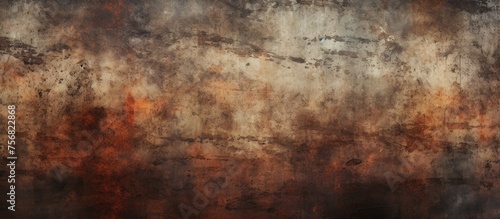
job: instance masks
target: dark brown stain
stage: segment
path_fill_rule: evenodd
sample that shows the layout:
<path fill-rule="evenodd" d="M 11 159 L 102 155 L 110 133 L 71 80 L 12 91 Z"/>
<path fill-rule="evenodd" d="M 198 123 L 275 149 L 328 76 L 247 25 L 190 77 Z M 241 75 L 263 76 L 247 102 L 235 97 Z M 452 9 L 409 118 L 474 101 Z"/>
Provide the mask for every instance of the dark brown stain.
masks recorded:
<path fill-rule="evenodd" d="M 352 159 L 346 162 L 346 165 L 349 166 L 354 166 L 358 165 L 362 163 L 362 160 L 354 158 L 355 159 Z"/>
<path fill-rule="evenodd" d="M 37 53 L 37 47 L 0 36 L 0 54 L 13 56 L 21 62 L 1 64 L 4 71 L 0 83 L 12 92 L 15 83 L 30 86 L 18 96 L 1 99 L 2 103 L 18 99 L 24 123 L 18 138 L 30 140 L 30 149 L 24 149 L 26 166 L 18 172 L 32 180 L 22 183 L 20 200 L 32 201 L 19 203 L 29 215 L 19 218 L 149 218 L 182 218 L 178 205 L 184 203 L 192 206 L 193 190 L 208 181 L 228 181 L 228 186 L 201 211 L 198 218 L 391 218 L 476 217 L 495 214 L 498 192 L 497 171 L 500 162 L 490 153 L 498 150 L 499 142 L 497 128 L 499 49 L 486 55 L 482 42 L 476 42 L 469 57 L 479 63 L 480 71 L 466 82 L 436 88 L 412 70 L 414 64 L 402 55 L 414 47 L 430 44 L 410 45 L 408 39 L 416 37 L 446 42 L 457 38 L 456 34 L 465 26 L 466 16 L 492 12 L 483 1 L 433 1 L 429 0 L 383 1 L 368 1 L 374 8 L 396 14 L 410 14 L 410 22 L 402 21 L 402 35 L 388 41 L 389 34 L 355 35 L 292 36 L 311 42 L 311 48 L 326 40 L 344 46 L 338 50 L 318 49 L 323 57 L 312 57 L 305 54 L 283 55 L 268 46 L 281 42 L 274 30 L 264 28 L 262 18 L 267 13 L 322 10 L 355 11 L 367 5 L 351 1 L 201 1 L 195 2 L 171 1 L 177 14 L 164 14 L 163 9 L 143 2 L 114 0 L 89 3 L 69 3 L 64 5 L 68 11 L 44 12 L 41 33 L 48 34 L 68 26 L 75 29 L 73 33 L 47 45 L 47 55 Z M 229 159 L 238 159 L 240 173 L 229 179 L 220 179 Z M 279 81 L 286 74 L 315 78 L 299 86 Z M 379 71 L 391 71 L 379 77 L 363 66 L 368 60 L 384 62 L 372 67 L 390 66 Z M 52 73 L 60 60 L 66 60 L 69 71 L 59 74 Z M 453 57 L 463 44 L 436 55 L 441 59 Z M 384 177 L 384 170 L 400 177 L 391 187 Z M 104 66 L 101 58 L 115 60 L 128 66 Z M 308 71 L 300 72 L 285 65 L 308 64 Z M 18 70 L 29 66 L 40 74 L 19 74 Z M 199 8 L 195 15 L 189 15 L 191 4 Z M 98 93 L 100 82 L 108 88 L 105 93 Z M 365 51 L 356 47 L 376 47 L 376 51 Z M 158 22 L 166 22 L 160 29 L 151 28 Z M 157 21 L 158 13 L 170 19 Z M 243 116 L 251 117 L 252 121 L 241 121 Z M 378 20 L 370 25 L 383 26 Z M 344 82 L 340 88 L 331 84 Z M 205 57 L 218 52 L 221 56 Z M 413 156 L 417 161 L 404 161 Z M 68 53 L 78 58 L 67 58 Z"/>
<path fill-rule="evenodd" d="M 465 11 L 472 14 L 479 14 L 488 12 L 493 11 L 491 10 L 493 9 L 488 7 L 488 1 L 486 0 L 448 0 L 449 5 L 460 10 Z"/>
<path fill-rule="evenodd" d="M 36 51 L 36 48 L 30 45 L 10 39 L 6 37 L 0 37 L 0 54 L 7 54 L 12 56 L 20 60 L 26 65 L 39 65 L 44 63 L 43 58 L 44 54 Z"/>
<path fill-rule="evenodd" d="M 304 58 L 296 57 L 294 57 L 290 56 L 289 59 L 294 62 L 300 63 L 304 63 L 306 62 Z"/>
<path fill-rule="evenodd" d="M 67 50 L 71 48 L 67 45 L 63 43 L 57 43 L 50 47 L 48 51 L 50 52 L 52 51 L 61 53 L 59 52 L 61 52 L 65 50 Z"/>
<path fill-rule="evenodd" d="M 232 39 L 219 36 L 215 35 L 207 35 L 207 33 L 203 31 L 198 34 L 198 43 L 201 45 L 205 45 L 220 46 L 221 43 L 228 44 L 233 44 L 234 42 L 234 40 Z"/>
<path fill-rule="evenodd" d="M 450 6 L 453 2 L 442 0 L 414 0 L 411 4 L 410 12 L 412 15 L 412 26 L 411 33 L 414 34 L 424 36 L 431 36 L 440 39 L 453 38 L 464 21 L 460 14 L 454 8 Z"/>

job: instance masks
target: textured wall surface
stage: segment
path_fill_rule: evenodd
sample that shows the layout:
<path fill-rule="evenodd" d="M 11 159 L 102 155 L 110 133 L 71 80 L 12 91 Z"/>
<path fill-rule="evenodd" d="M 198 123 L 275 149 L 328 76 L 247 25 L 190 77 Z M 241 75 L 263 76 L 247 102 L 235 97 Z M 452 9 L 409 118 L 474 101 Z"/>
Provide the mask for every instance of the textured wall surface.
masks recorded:
<path fill-rule="evenodd" d="M 7 105 L 15 104 L 17 129 L 16 212 L 7 211 L 9 204 L 2 200 L 0 218 L 220 218 L 500 218 L 500 2 L 493 0 L 220 0 L 135 1 L 117 0 L 81 0 L 10 1 L 2 0 L 0 4 L 0 115 L 3 164 L 7 163 L 6 131 Z M 8 166 L 2 165 L 1 194 L 8 192 Z"/>

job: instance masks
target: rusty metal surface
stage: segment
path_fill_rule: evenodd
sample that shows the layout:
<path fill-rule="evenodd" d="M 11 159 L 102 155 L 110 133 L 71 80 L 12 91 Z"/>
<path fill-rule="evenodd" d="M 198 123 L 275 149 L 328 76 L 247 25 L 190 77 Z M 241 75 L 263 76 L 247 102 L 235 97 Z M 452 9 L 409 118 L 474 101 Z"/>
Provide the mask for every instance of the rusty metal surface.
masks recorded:
<path fill-rule="evenodd" d="M 10 212 L 4 200 L 0 210 L 1 218 L 494 218 L 500 217 L 499 158 L 500 126 L 500 21 L 498 1 L 488 0 L 378 0 L 216 1 L 49 0 L 45 1 L 0 1 L 0 111 L 2 155 L 7 162 L 6 136 L 7 105 L 16 104 L 17 121 L 16 212 Z M 8 192 L 6 166 L 2 170 L 1 192 Z"/>

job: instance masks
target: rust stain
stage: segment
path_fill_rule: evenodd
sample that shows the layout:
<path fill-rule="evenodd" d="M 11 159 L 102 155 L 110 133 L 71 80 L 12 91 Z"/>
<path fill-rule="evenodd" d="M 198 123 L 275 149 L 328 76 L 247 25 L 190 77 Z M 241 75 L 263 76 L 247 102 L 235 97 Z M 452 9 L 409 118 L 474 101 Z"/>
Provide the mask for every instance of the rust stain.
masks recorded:
<path fill-rule="evenodd" d="M 473 217 L 494 218 L 497 214 L 495 204 L 500 193 L 497 181 L 499 129 L 498 33 L 495 26 L 498 22 L 491 5 L 479 0 L 424 0 L 368 2 L 336 1 L 233 2 L 197 1 L 139 2 L 113 0 L 62 4 L 57 8 L 41 2 L 7 3 L 0 10 L 5 18 L 0 21 L 4 31 L 0 37 L 0 88 L 0 105 L 15 103 L 19 106 L 19 123 L 20 155 L 25 162 L 20 167 L 20 212 L 33 212 L 33 218 L 83 217 L 94 218 L 182 218 L 181 203 L 197 211 L 199 218 L 409 218 Z M 230 173 L 227 167 L 231 160 L 238 160 L 237 173 Z M 210 182 L 217 184 L 218 192 L 215 196 L 205 186 Z M 209 197 L 205 204 L 198 191 Z"/>

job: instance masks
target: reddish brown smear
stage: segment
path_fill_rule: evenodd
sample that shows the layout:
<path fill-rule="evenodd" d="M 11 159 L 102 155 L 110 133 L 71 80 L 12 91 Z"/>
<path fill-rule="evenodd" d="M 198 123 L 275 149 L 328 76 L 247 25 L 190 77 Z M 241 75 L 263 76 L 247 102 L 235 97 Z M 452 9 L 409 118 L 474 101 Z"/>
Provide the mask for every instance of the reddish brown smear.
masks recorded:
<path fill-rule="evenodd" d="M 434 146 L 438 145 L 432 137 L 432 127 L 427 126 L 426 124 L 429 124 L 432 119 L 430 116 L 424 114 L 420 114 L 416 116 L 414 121 L 415 123 L 404 129 L 405 133 L 408 138 L 408 142 L 406 149 L 410 152 L 417 150 L 430 149 Z"/>
<path fill-rule="evenodd" d="M 133 123 L 134 121 L 134 110 L 135 100 L 131 94 L 128 94 L 126 104 L 126 108 L 127 122 L 129 123 Z"/>
<path fill-rule="evenodd" d="M 69 167 L 76 176 L 83 181 L 83 193 L 81 198 L 87 208 L 85 212 L 95 218 L 123 218 L 126 211 L 132 202 L 132 197 L 141 192 L 139 182 L 135 176 L 143 167 L 138 159 L 134 157 L 133 149 L 134 107 L 135 102 L 132 96 L 128 95 L 122 110 L 105 109 L 101 107 L 95 107 L 76 111 L 64 116 L 61 123 L 54 126 L 58 128 L 53 132 L 59 132 L 56 136 L 64 136 L 72 141 L 60 141 L 48 136 L 40 135 L 38 140 L 43 141 L 46 149 L 41 153 L 47 156 L 48 162 L 62 161 L 62 165 Z M 92 148 L 89 154 L 80 155 L 74 151 L 84 150 L 78 144 L 82 142 L 90 142 Z M 48 163 L 47 169 L 52 168 L 53 163 Z M 73 159 L 65 159 L 69 156 Z M 69 162 L 76 160 L 80 162 Z"/>
<path fill-rule="evenodd" d="M 124 23 L 124 19 L 128 13 L 128 9 L 127 9 L 125 4 L 123 0 L 119 0 L 115 1 L 111 1 L 105 4 L 104 7 L 114 15 L 113 17 L 112 24 L 115 25 L 120 25 Z"/>
<path fill-rule="evenodd" d="M 125 106 L 125 119 L 123 122 L 120 117 L 109 113 L 100 128 L 109 129 L 105 130 L 104 139 L 102 143 L 99 147 L 95 156 L 88 162 L 81 166 L 81 177 L 93 187 L 85 190 L 85 195 L 84 199 L 90 204 L 94 204 L 105 212 L 104 218 L 120 218 L 126 208 L 128 203 L 131 198 L 132 191 L 130 189 L 138 188 L 136 179 L 130 176 L 131 171 L 140 163 L 133 158 L 133 152 L 131 149 L 133 121 L 134 121 L 134 100 L 129 94 Z"/>
<path fill-rule="evenodd" d="M 125 24 L 125 20 L 127 17 L 129 10 L 123 0 L 113 0 L 97 6 L 92 15 L 92 22 L 95 27 L 108 28 L 116 28 L 117 26 L 121 26 Z"/>
<path fill-rule="evenodd" d="M 106 113 L 104 109 L 102 108 L 93 108 L 87 110 L 83 113 L 80 115 L 74 116 L 76 117 L 76 121 L 71 121 L 74 122 L 80 122 L 80 124 L 73 124 L 75 123 L 71 124 L 77 127 L 80 126 L 85 130 L 96 129 L 100 128 L 99 127 L 99 122 L 106 116 L 105 113 Z M 72 130 L 75 131 L 79 131 L 77 130 Z"/>
<path fill-rule="evenodd" d="M 412 25 L 412 32 L 418 35 L 430 35 L 439 39 L 447 37 L 454 34 L 458 29 L 458 25 L 460 25 L 460 18 L 457 11 L 452 10 L 448 5 L 447 1 L 441 0 L 415 0 L 412 5 L 411 9 Z"/>

